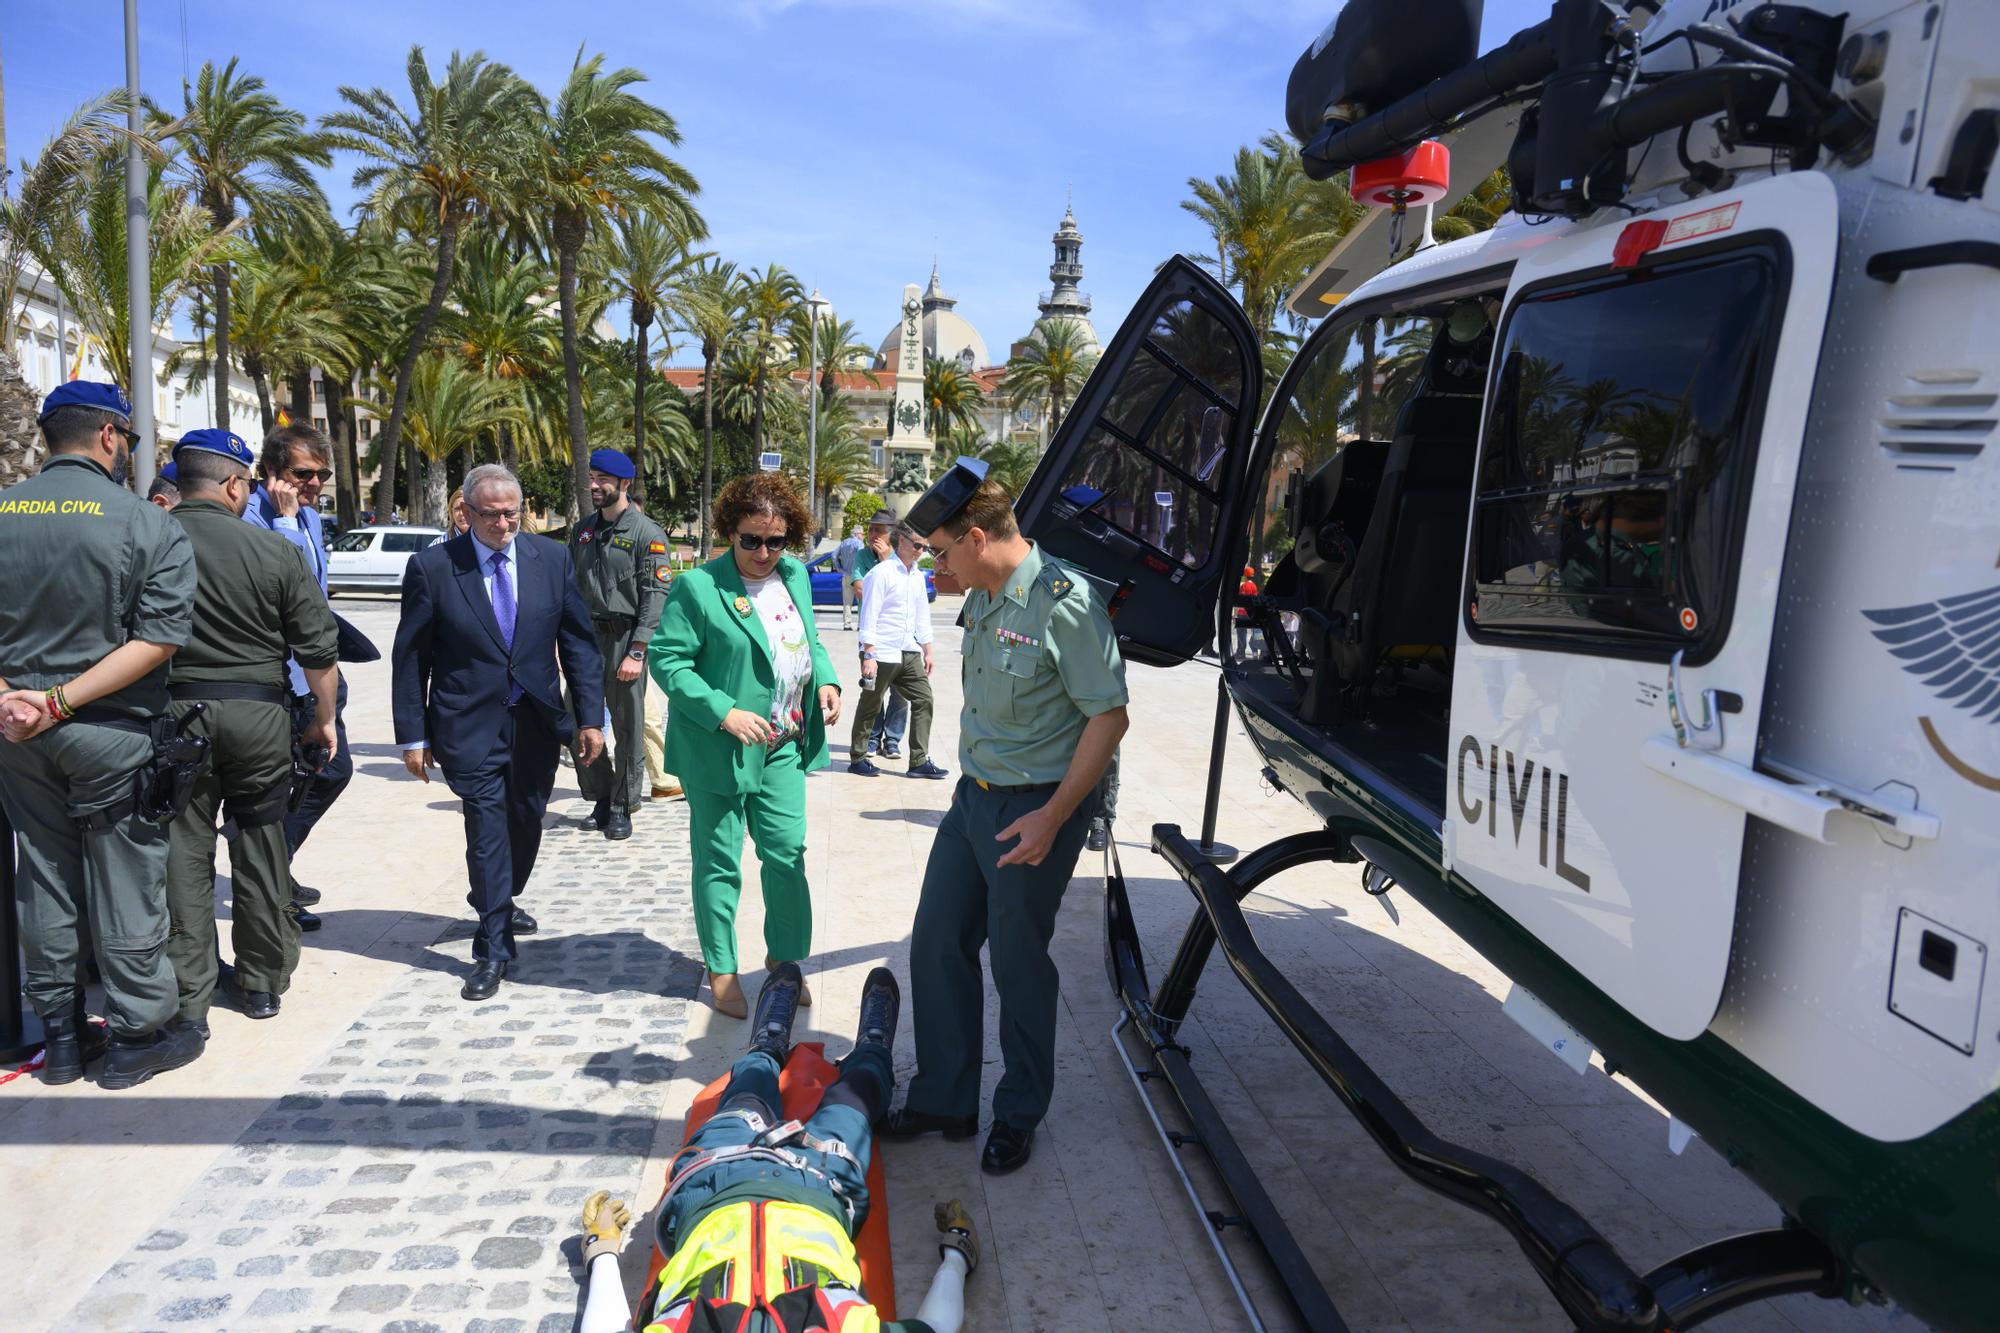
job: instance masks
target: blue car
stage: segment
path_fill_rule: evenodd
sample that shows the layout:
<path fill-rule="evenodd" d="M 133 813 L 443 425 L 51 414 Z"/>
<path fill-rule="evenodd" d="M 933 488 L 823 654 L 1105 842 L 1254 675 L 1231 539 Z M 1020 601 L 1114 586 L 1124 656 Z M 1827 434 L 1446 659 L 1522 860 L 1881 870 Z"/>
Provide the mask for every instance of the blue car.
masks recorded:
<path fill-rule="evenodd" d="M 830 606 L 837 607 L 841 605 L 841 576 L 833 565 L 832 553 L 828 552 L 809 562 L 807 566 L 811 577 L 812 599 L 814 606 Z M 930 570 L 925 569 L 925 577 L 928 600 L 935 603 L 937 595 L 934 579 Z"/>

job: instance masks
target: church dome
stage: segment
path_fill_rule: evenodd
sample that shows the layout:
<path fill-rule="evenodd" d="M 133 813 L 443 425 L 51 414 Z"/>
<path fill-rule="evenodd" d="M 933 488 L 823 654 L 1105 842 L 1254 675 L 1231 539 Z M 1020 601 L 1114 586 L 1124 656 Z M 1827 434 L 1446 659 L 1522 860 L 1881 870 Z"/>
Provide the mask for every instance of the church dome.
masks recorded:
<path fill-rule="evenodd" d="M 936 264 L 923 295 L 922 334 L 927 357 L 932 360 L 957 360 L 967 370 L 993 365 L 984 339 L 977 329 L 955 311 L 956 300 L 943 292 Z M 898 324 L 890 329 L 880 342 L 877 352 L 878 368 L 895 368 L 902 326 Z"/>

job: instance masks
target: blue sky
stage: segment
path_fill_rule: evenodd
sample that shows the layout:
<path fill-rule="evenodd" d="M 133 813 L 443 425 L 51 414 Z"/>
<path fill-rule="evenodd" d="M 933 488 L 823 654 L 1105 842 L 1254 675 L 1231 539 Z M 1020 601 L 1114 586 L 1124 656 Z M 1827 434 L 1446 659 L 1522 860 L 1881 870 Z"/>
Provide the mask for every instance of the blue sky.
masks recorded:
<path fill-rule="evenodd" d="M 1282 124 L 1284 84 L 1293 62 L 1338 6 L 1301 0 L 1123 3 L 1041 0 L 500 0 L 346 0 L 339 4 L 140 0 L 142 82 L 152 97 L 176 105 L 182 72 L 236 55 L 289 102 L 314 117 L 337 107 L 339 85 L 380 85 L 407 96 L 402 68 L 411 43 L 421 43 L 439 67 L 453 49 L 482 50 L 549 90 L 558 85 L 580 46 L 648 74 L 647 93 L 676 116 L 685 139 L 678 153 L 699 180 L 713 249 L 744 266 L 780 262 L 823 292 L 871 344 L 893 325 L 903 283 L 925 281 L 935 254 L 946 287 L 998 357 L 1030 327 L 1069 188 L 1084 238 L 1083 263 L 1101 337 L 1108 337 L 1162 258 L 1207 250 L 1206 232 L 1179 207 L 1189 177 L 1222 173 L 1237 147 Z M 121 6 L 112 0 L 9 0 L 0 40 L 9 158 L 30 156 L 83 95 L 122 83 Z M 1546 14 L 1546 0 L 1488 0 L 1485 47 Z M 339 158 L 326 183 L 338 209 L 351 202 L 352 158 Z"/>

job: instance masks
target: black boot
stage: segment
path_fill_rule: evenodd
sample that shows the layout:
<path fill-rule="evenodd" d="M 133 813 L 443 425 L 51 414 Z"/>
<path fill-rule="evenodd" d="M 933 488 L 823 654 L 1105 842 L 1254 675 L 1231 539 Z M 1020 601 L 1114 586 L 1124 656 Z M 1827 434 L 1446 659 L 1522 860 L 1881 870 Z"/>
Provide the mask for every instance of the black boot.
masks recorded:
<path fill-rule="evenodd" d="M 44 1083 L 54 1085 L 71 1083 L 82 1077 L 86 1065 L 103 1054 L 106 1038 L 89 1022 L 80 996 L 69 1009 L 44 1020 L 45 1041 L 43 1075 Z"/>
<path fill-rule="evenodd" d="M 894 973 L 886 967 L 875 967 L 864 981 L 855 1046 L 877 1045 L 887 1050 L 893 1048 L 900 1010 L 900 988 Z"/>
<path fill-rule="evenodd" d="M 99 1074 L 98 1085 L 106 1089 L 125 1089 L 144 1082 L 157 1074 L 185 1066 L 200 1056 L 205 1044 L 198 1030 L 190 1026 L 174 1026 L 160 1029 L 140 1037 L 112 1036 Z"/>
<path fill-rule="evenodd" d="M 760 992 L 752 1021 L 751 1050 L 768 1052 L 782 1066 L 788 1057 L 793 1025 L 803 984 L 802 974 L 795 962 L 780 963 L 768 976 Z"/>

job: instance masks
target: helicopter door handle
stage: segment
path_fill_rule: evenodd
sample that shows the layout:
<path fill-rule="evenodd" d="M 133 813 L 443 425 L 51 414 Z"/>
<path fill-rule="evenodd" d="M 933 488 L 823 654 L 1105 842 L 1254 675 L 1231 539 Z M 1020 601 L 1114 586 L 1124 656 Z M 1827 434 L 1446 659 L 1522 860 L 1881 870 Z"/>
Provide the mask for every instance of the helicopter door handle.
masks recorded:
<path fill-rule="evenodd" d="M 1684 749 L 1719 751 L 1724 745 L 1722 714 L 1742 712 L 1742 698 L 1733 692 L 1705 689 L 1701 693 L 1702 717 L 1696 721 L 1682 703 L 1686 696 L 1681 679 L 1684 650 L 1676 650 L 1669 663 L 1666 699 L 1670 721 L 1678 744 Z"/>
<path fill-rule="evenodd" d="M 1880 794 L 1859 792 L 1832 781 L 1794 770 L 1778 776 L 1757 771 L 1705 750 L 1685 748 L 1657 735 L 1642 745 L 1641 762 L 1648 768 L 1778 826 L 1827 844 L 1833 841 L 1828 826 L 1834 815 L 1849 814 L 1869 820 L 1881 833 L 1934 841 L 1940 834 L 1941 822 L 1936 815 L 1917 809 L 1882 809 Z"/>

